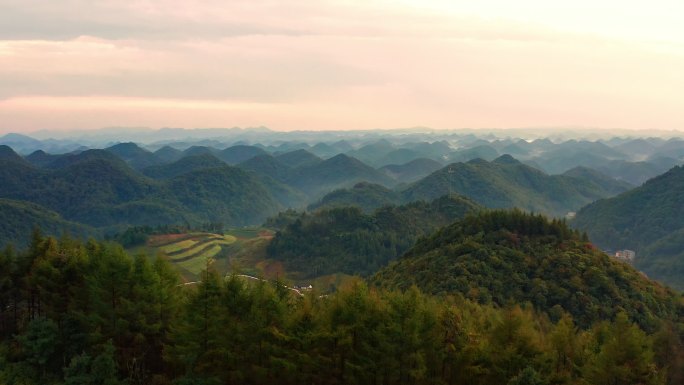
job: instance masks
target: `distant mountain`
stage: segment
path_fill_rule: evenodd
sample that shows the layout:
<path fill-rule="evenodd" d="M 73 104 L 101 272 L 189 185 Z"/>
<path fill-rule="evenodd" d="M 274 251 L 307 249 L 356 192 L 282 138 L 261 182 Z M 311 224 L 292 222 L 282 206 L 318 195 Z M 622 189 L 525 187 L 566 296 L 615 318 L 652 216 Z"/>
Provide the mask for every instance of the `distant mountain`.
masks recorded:
<path fill-rule="evenodd" d="M 105 149 L 107 151 L 117 156 L 125 161 L 133 168 L 137 170 L 140 170 L 144 168 L 162 163 L 162 161 L 156 157 L 153 153 L 140 147 L 136 144 L 131 142 L 126 143 L 120 143 Z"/>
<path fill-rule="evenodd" d="M 204 155 L 208 154 L 213 155 L 220 158 L 219 155 L 219 150 L 211 147 L 205 146 L 194 145 L 189 147 L 183 151 L 183 156 Z"/>
<path fill-rule="evenodd" d="M 44 235 L 50 235 L 59 236 L 64 234 L 68 234 L 73 237 L 80 238 L 91 236 L 96 236 L 98 233 L 95 229 L 87 226 L 65 220 L 58 214 L 45 208 L 33 203 L 4 199 L 0 199 L 0 216 L 2 219 L 0 222 L 0 247 L 11 243 L 16 247 L 21 248 L 26 247 L 29 243 L 32 232 L 35 228 L 39 228 Z"/>
<path fill-rule="evenodd" d="M 658 146 L 649 141 L 645 139 L 640 138 L 638 139 L 634 139 L 618 145 L 614 146 L 614 148 L 622 153 L 631 157 L 645 157 L 649 156 L 653 154 L 657 151 Z"/>
<path fill-rule="evenodd" d="M 308 149 L 308 151 L 322 158 L 328 158 L 336 155 L 342 153 L 340 150 L 328 144 L 320 142 L 316 144 Z"/>
<path fill-rule="evenodd" d="M 616 195 L 626 191 L 634 187 L 633 185 L 624 181 L 617 180 L 590 168 L 578 166 L 561 174 L 565 176 L 578 179 L 580 183 L 593 183 L 595 186 L 595 190 L 600 191 L 604 191 L 612 195 Z"/>
<path fill-rule="evenodd" d="M 364 214 L 359 207 L 341 207 L 316 211 L 311 214 L 301 214 L 295 217 L 288 213 L 281 215 L 288 224 L 278 232 L 268 248 L 268 258 L 283 262 L 289 272 L 297 272 L 303 277 L 311 277 L 340 272 L 350 274 L 369 275 L 400 255 L 411 246 L 419 237 L 428 235 L 438 228 L 464 216 L 468 213 L 480 209 L 475 203 L 462 197 L 451 196 L 438 199 L 430 203 L 416 202 L 401 206 L 387 206 L 377 210 L 371 214 Z M 275 219 L 274 221 L 282 224 L 283 220 Z"/>
<path fill-rule="evenodd" d="M 280 162 L 292 168 L 296 168 L 306 166 L 310 166 L 322 162 L 321 158 L 306 150 L 302 149 L 280 154 L 274 157 Z"/>
<path fill-rule="evenodd" d="M 211 222 L 221 222 L 227 225 L 241 225 L 261 223 L 265 218 L 288 206 L 289 201 L 280 204 L 274 195 L 283 196 L 285 188 L 275 183 L 265 185 L 256 177 L 220 162 L 221 167 L 196 170 L 192 159 L 178 162 L 163 169 L 168 180 L 158 181 L 146 177 L 138 173 L 122 160 L 110 152 L 102 150 L 89 150 L 82 153 L 60 157 L 46 169 L 36 168 L 24 161 L 0 159 L 0 198 L 32 202 L 58 213 L 66 220 L 101 227 L 128 225 L 195 224 Z M 198 159 L 203 166 L 212 161 L 208 156 Z M 214 164 L 220 161 L 213 159 Z"/>
<path fill-rule="evenodd" d="M 637 162 L 630 162 L 622 160 L 615 160 L 606 162 L 595 162 L 595 169 L 606 175 L 610 176 L 617 179 L 622 180 L 635 186 L 639 186 L 646 181 L 659 175 L 665 172 L 678 163 L 675 161 L 666 163 L 658 162 L 641 161 Z"/>
<path fill-rule="evenodd" d="M 55 158 L 52 162 L 48 163 L 45 167 L 53 169 L 62 169 L 79 163 L 96 160 L 102 160 L 118 164 L 122 167 L 126 167 L 126 162 L 114 154 L 108 151 L 99 149 L 93 149 L 77 153 L 64 154 Z"/>
<path fill-rule="evenodd" d="M 377 159 L 375 159 L 371 165 L 378 167 L 394 164 L 403 164 L 408 163 L 417 159 L 431 159 L 439 162 L 447 159 L 449 154 L 454 152 L 447 142 L 442 141 L 432 143 L 428 142 L 407 143 L 400 145 L 398 149 L 391 150 Z"/>
<path fill-rule="evenodd" d="M 243 162 L 256 156 L 267 155 L 269 154 L 262 149 L 258 147 L 245 145 L 236 145 L 227 148 L 221 151 L 216 155 L 218 158 L 231 165 L 234 165 Z"/>
<path fill-rule="evenodd" d="M 382 139 L 363 146 L 355 150 L 351 150 L 345 154 L 372 166 L 377 167 L 384 165 L 388 163 L 382 163 L 382 159 L 386 157 L 390 153 L 397 149 L 392 143 L 385 139 Z M 390 164 L 395 162 L 389 160 Z"/>
<path fill-rule="evenodd" d="M 448 160 L 451 162 L 466 162 L 475 159 L 481 159 L 485 160 L 490 161 L 498 157 L 499 155 L 498 151 L 492 147 L 488 145 L 480 145 L 470 148 L 457 150 L 448 155 Z"/>
<path fill-rule="evenodd" d="M 19 155 L 10 147 L 6 145 L 0 145 L 0 160 L 17 163 L 27 164 L 27 161 Z"/>
<path fill-rule="evenodd" d="M 217 168 L 225 166 L 227 164 L 210 154 L 201 154 L 199 155 L 193 155 L 184 157 L 174 162 L 162 165 L 152 166 L 143 169 L 142 173 L 147 176 L 157 179 L 167 179 L 182 175 L 191 172 L 200 170 Z"/>
<path fill-rule="evenodd" d="M 293 175 L 293 168 L 280 161 L 280 159 L 267 154 L 263 154 L 251 158 L 237 165 L 237 167 L 255 172 L 256 173 L 266 175 L 276 180 L 287 184 L 291 179 Z"/>
<path fill-rule="evenodd" d="M 381 168 L 379 170 L 391 178 L 404 183 L 410 183 L 418 180 L 443 167 L 441 163 L 431 159 L 419 158 L 404 164 L 399 165 L 393 164 L 388 165 Z"/>
<path fill-rule="evenodd" d="M 401 200 L 399 194 L 383 186 L 367 182 L 361 182 L 348 189 L 341 189 L 335 190 L 327 194 L 319 201 L 309 206 L 309 210 L 315 210 L 320 208 L 324 208 L 328 209 L 336 207 L 355 206 L 360 208 L 367 213 L 372 212 L 376 209 L 383 206 L 400 204 Z"/>
<path fill-rule="evenodd" d="M 504 306 L 509 303 L 530 303 L 537 309 L 558 316 L 564 311 L 570 313 L 579 326 L 586 327 L 602 319 L 609 319 L 624 310 L 631 319 L 647 330 L 656 330 L 661 319 L 677 320 L 683 309 L 679 295 L 647 279 L 629 265 L 613 259 L 595 248 L 562 223 L 516 211 L 491 211 L 473 215 L 442 229 L 428 238 L 421 240 L 401 258 L 373 276 L 371 280 L 374 285 L 393 290 L 406 290 L 414 284 L 424 292 L 435 294 L 459 294 L 474 301 Z"/>
<path fill-rule="evenodd" d="M 41 141 L 25 135 L 14 133 L 8 133 L 0 138 L 0 145 L 8 146 L 24 154 L 30 153 L 35 151 L 44 147 L 43 142 Z"/>
<path fill-rule="evenodd" d="M 424 155 L 420 152 L 407 148 L 401 148 L 389 152 L 383 156 L 373 161 L 372 165 L 377 167 L 381 167 L 386 165 L 397 164 L 402 164 L 407 163 L 415 159 L 419 158 Z"/>
<path fill-rule="evenodd" d="M 26 161 L 37 167 L 45 167 L 56 161 L 57 159 L 67 155 L 61 154 L 57 155 L 53 154 L 49 154 L 41 150 L 37 150 L 25 157 Z"/>
<path fill-rule="evenodd" d="M 164 146 L 153 153 L 162 163 L 169 163 L 174 162 L 178 160 L 183 157 L 183 152 L 175 148 L 168 146 Z"/>
<path fill-rule="evenodd" d="M 266 188 L 253 177 L 244 171 L 235 167 L 225 166 L 220 168 L 206 169 L 184 174 L 170 180 L 167 186 L 171 193 L 182 206 L 194 213 L 201 213 L 201 217 L 208 222 L 221 222 L 226 224 L 243 226 L 262 222 L 268 217 L 278 212 L 281 207 Z"/>
<path fill-rule="evenodd" d="M 302 167 L 295 170 L 294 174 L 289 184 L 308 194 L 313 197 L 330 191 L 338 188 L 351 186 L 358 182 L 369 181 L 387 186 L 391 186 L 396 183 L 385 175 L 355 158 L 342 154 L 316 164 Z"/>
<path fill-rule="evenodd" d="M 456 193 L 469 197 L 484 206 L 494 208 L 507 208 L 516 207 L 526 210 L 554 215 L 564 215 L 569 211 L 574 211 L 595 200 L 615 194 L 591 180 L 566 176 L 551 176 L 521 163 L 509 155 L 504 155 L 491 162 L 478 159 L 463 163 L 455 163 L 441 169 L 407 187 L 402 193 L 405 201 L 433 199 L 443 194 Z"/>
<path fill-rule="evenodd" d="M 635 266 L 650 276 L 684 291 L 684 206 L 682 198 L 684 194 L 684 167 L 678 166 L 662 175 L 648 181 L 639 187 L 612 198 L 598 201 L 585 207 L 577 213 L 573 226 L 586 231 L 594 242 L 603 248 L 610 250 L 630 249 L 636 251 Z"/>

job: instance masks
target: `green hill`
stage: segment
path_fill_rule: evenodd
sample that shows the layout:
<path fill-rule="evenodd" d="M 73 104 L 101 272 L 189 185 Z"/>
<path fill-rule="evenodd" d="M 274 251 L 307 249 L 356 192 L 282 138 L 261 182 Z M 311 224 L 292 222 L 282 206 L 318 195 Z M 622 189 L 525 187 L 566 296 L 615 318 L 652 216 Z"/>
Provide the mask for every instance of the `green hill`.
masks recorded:
<path fill-rule="evenodd" d="M 227 163 L 232 165 L 240 163 L 250 159 L 256 156 L 268 154 L 264 150 L 258 147 L 253 146 L 241 145 L 235 145 L 222 150 L 216 154 L 217 157 Z"/>
<path fill-rule="evenodd" d="M 660 319 L 676 320 L 684 315 L 681 298 L 672 291 L 646 278 L 628 264 L 617 261 L 595 248 L 562 222 L 548 220 L 542 216 L 527 214 L 516 210 L 482 212 L 455 223 L 420 241 L 401 258 L 372 277 L 373 284 L 384 288 L 403 289 L 416 285 L 425 292 L 435 294 L 459 294 L 478 302 L 505 305 L 511 301 L 518 303 L 530 302 L 538 309 L 557 317 L 563 311 L 569 312 L 580 326 L 587 327 L 600 319 L 610 319 L 623 310 L 630 318 L 648 330 L 653 330 Z"/>
<path fill-rule="evenodd" d="M 10 243 L 17 247 L 21 248 L 25 247 L 29 244 L 31 235 L 34 228 L 39 228 L 43 234 L 48 235 L 59 236 L 66 233 L 74 237 L 82 238 L 90 236 L 96 236 L 98 233 L 94 228 L 72 222 L 67 221 L 58 214 L 36 204 L 6 199 L 0 199 L 0 239 L 0 249 Z"/>
<path fill-rule="evenodd" d="M 143 169 L 142 173 L 150 177 L 157 179 L 167 179 L 182 175 L 194 171 L 225 166 L 227 164 L 210 154 L 198 154 L 184 157 L 174 162 L 162 165 L 151 166 Z"/>
<path fill-rule="evenodd" d="M 253 157 L 237 165 L 237 167 L 255 172 L 259 174 L 266 175 L 278 181 L 286 183 L 292 178 L 293 172 L 293 168 L 270 155 L 265 154 Z"/>
<path fill-rule="evenodd" d="M 593 184 L 596 191 L 605 191 L 611 194 L 616 195 L 635 187 L 629 183 L 612 178 L 600 172 L 590 168 L 578 166 L 561 174 L 565 176 L 578 179 L 578 183 L 585 183 L 589 185 Z"/>
<path fill-rule="evenodd" d="M 256 177 L 242 170 L 221 163 L 222 167 L 189 171 L 173 178 L 161 181 L 148 178 L 138 173 L 116 156 L 104 150 L 90 150 L 79 154 L 62 157 L 53 162 L 50 169 L 38 169 L 26 163 L 0 159 L 0 198 L 32 202 L 58 213 L 67 220 L 99 227 L 127 225 L 192 224 L 210 222 L 220 222 L 229 225 L 257 224 L 277 212 L 280 208 L 289 206 L 284 188 L 274 183 L 262 182 Z M 192 159 L 165 167 L 169 176 L 191 168 L 182 165 L 192 164 Z M 283 197 L 283 204 L 279 203 L 274 196 Z"/>
<path fill-rule="evenodd" d="M 333 190 L 337 188 L 346 187 L 362 181 L 369 181 L 387 186 L 392 186 L 395 182 L 377 170 L 352 157 L 342 154 L 316 164 L 300 167 L 295 170 L 289 184 L 308 194 L 313 197 Z"/>
<path fill-rule="evenodd" d="M 468 212 L 475 211 L 480 208 L 468 199 L 456 196 L 439 198 L 431 203 L 415 202 L 406 205 L 383 207 L 370 214 L 364 214 L 359 207 L 344 207 L 317 211 L 311 214 L 303 213 L 296 217 L 287 212 L 289 224 L 277 232 L 268 249 L 268 257 L 283 262 L 288 272 L 299 271 L 303 277 L 313 277 L 327 274 L 338 273 L 368 275 L 403 253 L 420 237 L 431 233 L 438 228 L 464 216 Z"/>
<path fill-rule="evenodd" d="M 395 192 L 383 186 L 367 182 L 361 182 L 348 189 L 339 189 L 325 195 L 320 201 L 309 206 L 310 211 L 320 208 L 328 208 L 350 206 L 355 206 L 359 207 L 365 212 L 369 213 L 380 207 L 390 205 L 397 205 L 400 201 L 400 196 Z"/>
<path fill-rule="evenodd" d="M 282 154 L 276 155 L 276 159 L 280 162 L 284 164 L 293 168 L 304 166 L 308 166 L 322 162 L 321 158 L 303 149 L 287 152 Z"/>
<path fill-rule="evenodd" d="M 157 165 L 163 162 L 155 156 L 156 155 L 149 151 L 140 147 L 136 144 L 131 142 L 126 143 L 120 143 L 105 149 L 107 151 L 117 156 L 123 160 L 136 170 L 140 170 L 146 167 Z"/>
<path fill-rule="evenodd" d="M 438 196 L 453 192 L 469 197 L 484 206 L 492 208 L 509 208 L 516 207 L 526 210 L 559 216 L 565 215 L 568 211 L 574 211 L 595 200 L 615 195 L 615 186 L 606 187 L 587 179 L 562 175 L 548 175 L 541 171 L 521 163 L 509 155 L 504 155 L 490 162 L 481 159 L 477 159 L 464 163 L 455 163 L 441 169 L 409 186 L 402 192 L 404 200 L 433 199 Z"/>
<path fill-rule="evenodd" d="M 178 160 L 183 157 L 183 152 L 173 147 L 169 146 L 164 146 L 153 153 L 162 163 L 167 163 L 174 162 Z"/>
<path fill-rule="evenodd" d="M 18 163 L 26 163 L 26 160 L 19 155 L 10 147 L 6 145 L 0 145 L 0 160 Z"/>
<path fill-rule="evenodd" d="M 203 220 L 211 222 L 220 222 L 238 226 L 259 223 L 278 212 L 280 206 L 265 187 L 254 178 L 244 171 L 234 167 L 225 166 L 220 168 L 201 170 L 179 176 L 170 180 L 167 186 L 172 196 L 191 212 L 202 215 Z"/>
<path fill-rule="evenodd" d="M 392 164 L 384 166 L 379 170 L 391 178 L 395 179 L 400 182 L 407 183 L 414 182 L 438 170 L 444 166 L 435 160 L 424 158 L 418 158 L 404 164 Z"/>
<path fill-rule="evenodd" d="M 684 289 L 684 206 L 682 199 L 684 195 L 684 167 L 678 166 L 663 174 L 646 182 L 642 186 L 612 198 L 598 201 L 585 207 L 579 211 L 573 225 L 588 232 L 591 240 L 603 248 L 611 250 L 628 249 L 636 251 L 635 266 L 650 276 L 680 289 Z"/>

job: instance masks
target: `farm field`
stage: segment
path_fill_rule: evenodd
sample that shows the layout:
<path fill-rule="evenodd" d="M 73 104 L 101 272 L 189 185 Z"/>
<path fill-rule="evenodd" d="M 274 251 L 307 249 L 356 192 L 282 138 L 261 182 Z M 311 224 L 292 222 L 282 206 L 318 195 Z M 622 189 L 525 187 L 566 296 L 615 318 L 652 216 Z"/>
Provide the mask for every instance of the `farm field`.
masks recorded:
<path fill-rule="evenodd" d="M 196 281 L 201 272 L 209 263 L 222 274 L 230 273 L 235 269 L 241 269 L 243 265 L 245 273 L 250 274 L 261 275 L 254 266 L 256 260 L 264 258 L 266 245 L 273 235 L 272 231 L 261 228 L 240 228 L 227 231 L 221 234 L 205 232 L 191 232 L 179 234 L 167 234 L 151 235 L 145 245 L 130 249 L 130 253 L 144 253 L 151 256 L 161 255 L 177 268 L 186 281 Z"/>
<path fill-rule="evenodd" d="M 263 228 L 237 228 L 228 230 L 221 234 L 205 232 L 191 232 L 180 234 L 163 234 L 150 236 L 146 244 L 129 250 L 132 254 L 143 253 L 152 256 L 160 255 L 177 268 L 186 282 L 197 281 L 202 270 L 206 268 L 208 263 L 221 274 L 237 273 L 271 280 L 278 279 L 285 281 L 289 286 L 305 286 L 312 285 L 318 291 L 322 293 L 334 292 L 338 288 L 352 283 L 360 278 L 342 274 L 327 275 L 310 279 L 302 279 L 299 272 L 286 270 L 281 262 L 266 258 L 266 248 L 274 235 L 274 231 Z"/>

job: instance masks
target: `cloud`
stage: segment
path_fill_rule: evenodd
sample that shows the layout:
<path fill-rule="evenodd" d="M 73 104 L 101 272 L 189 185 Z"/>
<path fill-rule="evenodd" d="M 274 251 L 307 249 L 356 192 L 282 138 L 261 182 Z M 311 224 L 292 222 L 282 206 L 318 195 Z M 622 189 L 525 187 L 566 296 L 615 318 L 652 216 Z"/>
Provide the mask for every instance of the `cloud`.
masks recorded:
<path fill-rule="evenodd" d="M 490 13 L 480 5 L 435 0 L 426 2 L 351 1 L 259 0 L 209 1 L 65 1 L 5 0 L 0 7 L 0 117 L 9 127 L 38 128 L 96 127 L 113 125 L 188 126 L 268 125 L 277 129 L 362 128 L 425 125 L 443 128 L 459 127 L 565 125 L 684 128 L 678 109 L 679 91 L 684 85 L 680 70 L 684 64 L 682 41 L 672 40 L 630 40 L 602 34 L 599 22 L 586 31 L 575 27 L 576 11 L 568 10 L 567 22 L 541 5 L 536 16 L 492 0 L 484 3 L 501 7 Z M 559 28 L 551 28 L 540 20 L 558 20 Z M 518 4 L 523 8 L 537 3 L 530 0 Z"/>

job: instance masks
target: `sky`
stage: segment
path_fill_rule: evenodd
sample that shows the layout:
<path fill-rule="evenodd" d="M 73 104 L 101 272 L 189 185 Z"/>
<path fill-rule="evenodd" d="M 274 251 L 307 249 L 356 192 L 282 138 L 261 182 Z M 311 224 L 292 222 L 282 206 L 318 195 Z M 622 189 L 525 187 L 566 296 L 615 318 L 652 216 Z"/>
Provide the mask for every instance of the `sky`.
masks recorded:
<path fill-rule="evenodd" d="M 323 130 L 393 128 L 421 126 L 434 128 L 579 127 L 684 130 L 684 2 L 677 0 L 581 0 L 567 1 L 545 0 L 361 0 L 198 0 L 194 1 L 0 0 L 0 132 L 30 132 L 43 129 L 66 130 L 118 126 L 141 127 L 202 127 L 265 126 L 277 130 Z"/>

